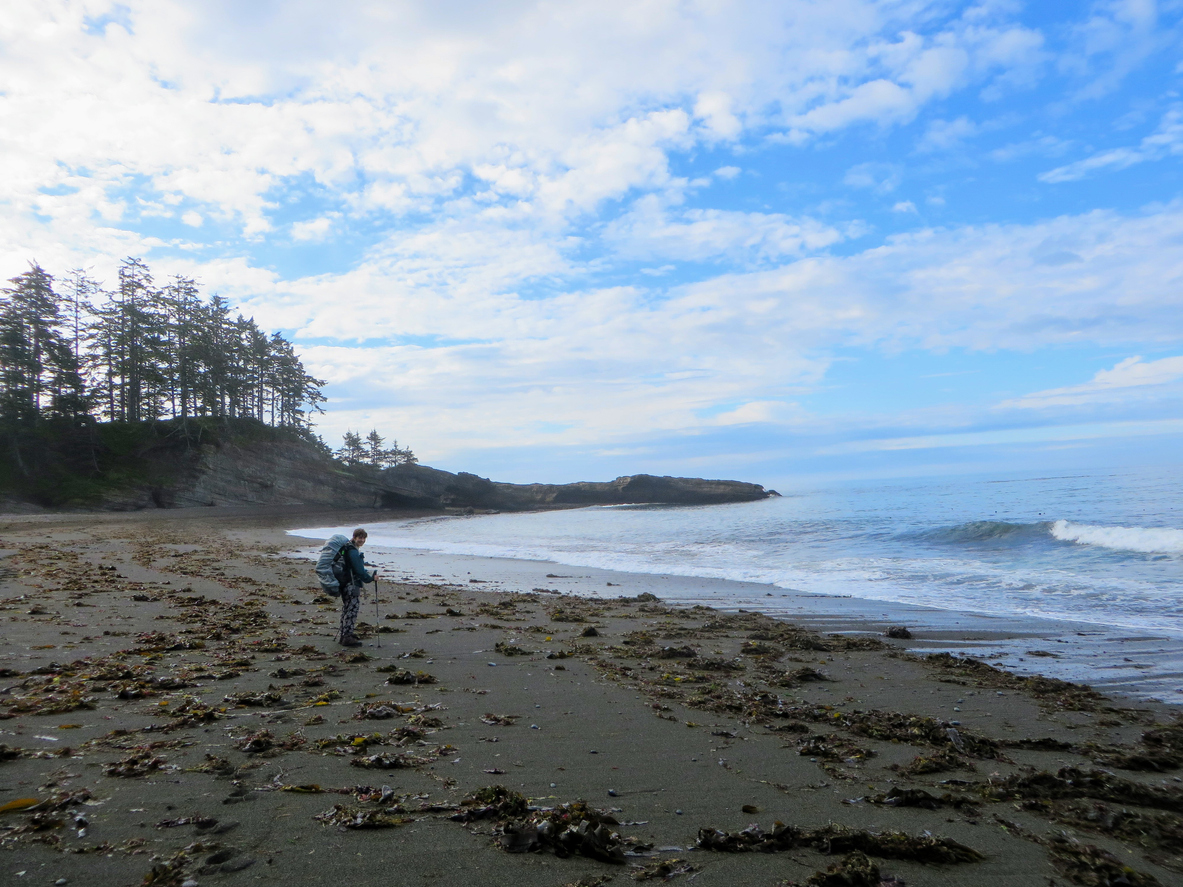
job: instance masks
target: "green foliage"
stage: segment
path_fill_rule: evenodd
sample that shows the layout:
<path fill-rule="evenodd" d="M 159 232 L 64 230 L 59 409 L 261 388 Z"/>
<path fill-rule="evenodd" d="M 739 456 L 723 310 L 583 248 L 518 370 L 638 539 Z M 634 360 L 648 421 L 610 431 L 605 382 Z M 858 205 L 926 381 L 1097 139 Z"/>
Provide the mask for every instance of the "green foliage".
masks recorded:
<path fill-rule="evenodd" d="M 400 448 L 395 440 L 389 448 L 384 447 L 385 439 L 374 428 L 364 440 L 357 432 L 347 431 L 343 436 L 343 445 L 333 455 L 350 467 L 361 466 L 368 466 L 381 469 L 403 464 L 415 464 L 419 460 L 409 448 Z"/>
<path fill-rule="evenodd" d="M 255 419 L 278 427 L 308 427 L 308 413 L 321 411 L 323 382 L 308 375 L 290 343 L 278 334 L 266 334 L 252 318 L 232 317 L 228 302 L 216 295 L 206 302 L 193 280 L 179 276 L 158 288 L 146 263 L 130 257 L 120 265 L 117 288 L 107 293 L 81 270 L 70 273 L 63 296 L 54 291 L 53 278 L 36 264 L 0 293 L 0 426 L 29 428 L 44 418 L 68 416 L 76 420 L 88 415 L 116 423 L 205 416 Z"/>
<path fill-rule="evenodd" d="M 329 453 L 323 442 L 307 429 L 270 426 L 251 418 L 214 418 L 208 417 L 132 423 L 120 422 L 74 424 L 64 421 L 50 421 L 20 432 L 19 448 L 26 452 L 24 470 L 19 470 L 12 460 L 0 460 L 0 494 L 5 493 L 48 507 L 96 506 L 125 490 L 150 490 L 158 506 L 167 506 L 172 491 L 196 465 L 203 447 L 260 442 L 298 442 L 312 445 L 327 457 Z"/>
<path fill-rule="evenodd" d="M 321 411 L 323 382 L 308 375 L 290 343 L 278 334 L 267 335 L 251 318 L 232 318 L 228 303 L 216 295 L 206 302 L 193 279 L 178 277 L 158 288 L 146 263 L 130 257 L 120 264 L 117 287 L 109 293 L 82 271 L 70 272 L 61 295 L 55 290 L 53 277 L 37 265 L 13 279 L 0 295 L 0 488 L 50 505 L 99 501 L 110 489 L 134 483 L 164 486 L 185 464 L 154 463 L 151 453 L 183 440 L 186 453 L 215 420 L 219 432 L 258 434 L 257 427 L 274 426 L 328 454 L 328 447 L 310 430 L 309 413 Z"/>

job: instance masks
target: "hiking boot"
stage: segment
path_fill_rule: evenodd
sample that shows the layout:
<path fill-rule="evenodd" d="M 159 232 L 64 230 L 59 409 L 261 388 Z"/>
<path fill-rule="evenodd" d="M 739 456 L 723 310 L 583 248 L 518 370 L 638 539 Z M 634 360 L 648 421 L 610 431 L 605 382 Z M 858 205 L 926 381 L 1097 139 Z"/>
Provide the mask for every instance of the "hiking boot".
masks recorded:
<path fill-rule="evenodd" d="M 361 640 L 355 635 L 350 634 L 342 638 L 339 642 L 341 646 L 350 647 L 357 647 L 362 645 Z"/>

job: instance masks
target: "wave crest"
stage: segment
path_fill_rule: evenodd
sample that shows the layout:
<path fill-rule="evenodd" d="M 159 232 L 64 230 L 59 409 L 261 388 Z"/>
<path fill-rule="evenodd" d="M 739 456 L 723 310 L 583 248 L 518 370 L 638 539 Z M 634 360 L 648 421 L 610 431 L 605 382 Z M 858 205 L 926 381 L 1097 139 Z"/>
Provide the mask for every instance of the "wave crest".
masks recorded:
<path fill-rule="evenodd" d="M 1035 538 L 1046 534 L 1050 525 L 1048 522 L 1024 523 L 990 520 L 978 520 L 930 531 L 924 534 L 930 538 L 953 543 L 968 543 L 998 541 L 1019 541 L 1024 539 Z"/>
<path fill-rule="evenodd" d="M 1051 535 L 1058 540 L 1084 545 L 1094 545 L 1112 549 L 1157 554 L 1183 554 L 1183 529 L 1104 526 L 1073 523 L 1062 519 L 1051 524 Z"/>

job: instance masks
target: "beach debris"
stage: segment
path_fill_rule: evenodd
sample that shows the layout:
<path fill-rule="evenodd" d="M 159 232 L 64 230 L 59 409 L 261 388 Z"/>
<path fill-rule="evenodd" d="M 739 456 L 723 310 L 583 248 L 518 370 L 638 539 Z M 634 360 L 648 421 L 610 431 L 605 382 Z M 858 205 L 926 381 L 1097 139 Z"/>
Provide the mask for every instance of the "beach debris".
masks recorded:
<path fill-rule="evenodd" d="M 391 814 L 381 809 L 365 809 L 338 804 L 329 810 L 315 816 L 314 819 L 323 823 L 334 825 L 342 829 L 373 829 L 397 827 L 415 821 L 412 817 Z"/>
<path fill-rule="evenodd" d="M 198 767 L 188 768 L 188 772 L 200 772 L 209 773 L 218 776 L 234 776 L 237 772 L 237 768 L 227 759 L 211 754 L 207 753 L 203 764 L 196 766 Z"/>
<path fill-rule="evenodd" d="M 1183 872 L 1183 817 L 1170 813 L 1147 814 L 1120 807 L 1112 807 L 1102 802 L 1079 799 L 1053 801 L 1036 799 L 1023 802 L 1021 808 L 1061 824 L 1115 838 L 1129 845 L 1140 847 L 1149 860 L 1176 872 Z"/>
<path fill-rule="evenodd" d="M 588 626 L 580 633 L 579 637 L 597 637 L 601 636 L 601 632 L 594 626 Z"/>
<path fill-rule="evenodd" d="M 421 766 L 434 763 L 440 758 L 456 752 L 453 746 L 440 746 L 426 754 L 420 755 L 413 755 L 402 753 L 382 753 L 353 758 L 350 762 L 352 766 L 369 769 L 410 769 Z"/>
<path fill-rule="evenodd" d="M 422 670 L 414 671 L 399 668 L 395 668 L 385 682 L 388 685 L 408 685 L 431 684 L 437 683 L 437 678 L 433 675 Z"/>
<path fill-rule="evenodd" d="M 778 658 L 784 654 L 784 650 L 772 644 L 763 642 L 763 640 L 753 640 L 749 639 L 742 643 L 739 650 L 740 654 L 746 656 Z"/>
<path fill-rule="evenodd" d="M 584 623 L 588 622 L 587 617 L 568 608 L 560 608 L 551 609 L 548 614 L 551 621 L 555 622 L 578 623 Z"/>
<path fill-rule="evenodd" d="M 306 742 L 305 736 L 298 732 L 290 733 L 285 739 L 279 740 L 267 729 L 262 729 L 252 733 L 235 743 L 235 747 L 248 754 L 270 757 L 301 748 Z"/>
<path fill-rule="evenodd" d="M 881 875 L 879 868 L 863 853 L 855 851 L 823 871 L 817 871 L 801 883 L 800 887 L 903 887 L 904 881 L 891 877 Z"/>
<path fill-rule="evenodd" d="M 150 750 L 142 750 L 119 761 L 104 765 L 103 771 L 106 776 L 126 778 L 138 778 L 163 769 L 172 769 L 165 759 L 159 756 L 154 756 Z"/>
<path fill-rule="evenodd" d="M 896 639 L 912 639 L 913 636 L 910 630 L 905 626 L 892 626 L 885 631 L 884 635 L 889 638 Z"/>
<path fill-rule="evenodd" d="M 917 756 L 908 764 L 903 766 L 895 765 L 890 766 L 903 775 L 912 776 L 946 772 L 958 770 L 971 771 L 977 770 L 975 765 L 965 757 L 952 751 L 941 751 L 934 754 Z"/>
<path fill-rule="evenodd" d="M 229 694 L 223 697 L 223 701 L 242 707 L 273 707 L 287 704 L 287 700 L 278 692 L 270 690 L 267 691 L 243 692 Z"/>
<path fill-rule="evenodd" d="M 1172 723 L 1143 732 L 1140 738 L 1140 748 L 1131 748 L 1127 746 L 1099 746 L 1091 744 L 1086 745 L 1082 752 L 1090 755 L 1094 762 L 1102 766 L 1135 771 L 1165 772 L 1177 769 L 1183 765 L 1183 716 L 1176 716 Z"/>
<path fill-rule="evenodd" d="M 486 724 L 496 726 L 512 726 L 522 716 L 516 715 L 486 713 L 479 719 Z"/>
<path fill-rule="evenodd" d="M 828 761 L 842 761 L 846 763 L 860 763 L 876 755 L 873 750 L 858 746 L 834 734 L 814 735 L 797 741 L 798 755 L 813 757 Z"/>
<path fill-rule="evenodd" d="M 174 730 L 198 726 L 209 723 L 223 716 L 225 709 L 218 709 L 206 703 L 196 696 L 184 696 L 178 705 L 168 707 L 166 714 L 170 717 L 171 722 L 165 726 L 165 730 Z"/>
<path fill-rule="evenodd" d="M 21 812 L 34 807 L 43 802 L 37 798 L 19 798 L 0 805 L 0 814 L 12 812 Z"/>
<path fill-rule="evenodd" d="M 27 753 L 25 749 L 10 746 L 0 742 L 0 763 L 2 763 L 17 759 L 23 756 Z"/>
<path fill-rule="evenodd" d="M 779 852 L 807 846 L 826 854 L 848 853 L 854 851 L 873 856 L 934 864 L 955 864 L 977 862 L 985 858 L 981 853 L 952 839 L 936 837 L 926 833 L 917 837 L 893 830 L 880 833 L 850 828 L 834 823 L 815 829 L 799 828 L 777 821 L 771 831 L 766 832 L 756 823 L 741 831 L 733 833 L 711 828 L 700 828 L 696 844 L 700 849 L 723 852 Z"/>
<path fill-rule="evenodd" d="M 662 860 L 656 860 L 638 868 L 633 872 L 632 877 L 634 881 L 659 880 L 668 881 L 680 875 L 693 873 L 699 871 L 698 867 L 681 858 L 670 858 Z"/>
<path fill-rule="evenodd" d="M 804 683 L 828 682 L 832 680 L 828 675 L 812 667 L 804 666 L 792 671 L 782 673 L 770 679 L 776 686 L 784 688 L 792 688 Z"/>
<path fill-rule="evenodd" d="M 461 802 L 456 813 L 450 817 L 454 821 L 466 823 L 476 820 L 491 819 L 505 819 L 523 816 L 527 813 L 529 806 L 527 799 L 519 793 L 499 784 L 482 788 Z"/>
<path fill-rule="evenodd" d="M 1101 693 L 1086 685 L 1073 683 L 1037 675 L 1025 676 L 1016 675 L 971 657 L 962 657 L 947 653 L 937 653 L 925 656 L 911 657 L 915 660 L 946 671 L 955 673 L 972 681 L 979 687 L 1011 689 L 1029 694 L 1042 705 L 1064 710 L 1081 711 L 1094 711 L 1103 710 L 1118 714 L 1124 713 L 1108 705 L 1108 701 Z"/>
<path fill-rule="evenodd" d="M 173 854 L 165 860 L 155 863 L 145 875 L 141 883 L 141 887 L 181 887 L 186 882 L 188 870 L 195 857 L 218 849 L 218 845 L 199 841 L 190 844 Z"/>
<path fill-rule="evenodd" d="M 1150 785 L 1120 778 L 1106 771 L 1098 770 L 1084 771 L 1066 766 L 1053 774 L 1043 771 L 1025 775 L 1016 775 L 982 784 L 980 790 L 983 796 L 991 800 L 1018 800 L 1043 799 L 1050 800 L 1086 798 L 1183 813 L 1183 788 Z"/>
<path fill-rule="evenodd" d="M 534 651 L 530 651 L 523 648 L 507 642 L 497 642 L 494 646 L 495 651 L 507 657 L 532 655 Z"/>
<path fill-rule="evenodd" d="M 1139 872 L 1122 862 L 1112 854 L 1101 848 L 1076 841 L 1064 835 L 1056 835 L 1041 841 L 1047 849 L 1053 865 L 1072 882 L 1090 887 L 1155 887 L 1161 883 L 1151 875 Z"/>
<path fill-rule="evenodd" d="M 923 789 L 894 786 L 885 793 L 865 798 L 867 802 L 881 806 L 902 807 L 915 807 L 932 810 L 949 807 L 971 811 L 977 811 L 976 803 L 973 799 L 946 792 L 937 796 Z"/>

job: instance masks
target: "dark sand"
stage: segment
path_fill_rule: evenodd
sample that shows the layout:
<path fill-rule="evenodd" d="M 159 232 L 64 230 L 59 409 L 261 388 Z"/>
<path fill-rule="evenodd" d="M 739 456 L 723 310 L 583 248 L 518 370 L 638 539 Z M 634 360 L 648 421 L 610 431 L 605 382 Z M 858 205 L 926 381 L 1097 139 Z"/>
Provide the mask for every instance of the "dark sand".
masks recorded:
<path fill-rule="evenodd" d="M 1085 687 L 1017 675 L 950 657 L 928 659 L 904 652 L 909 642 L 856 633 L 829 634 L 751 613 L 731 614 L 629 598 L 601 600 L 465 586 L 383 583 L 377 619 L 372 596 L 362 603 L 364 647 L 345 651 L 334 642 L 338 603 L 319 596 L 309 561 L 290 557 L 289 527 L 374 521 L 378 516 L 202 508 L 182 513 L 0 517 L 0 619 L 0 810 L 0 883 L 113 885 L 252 884 L 618 884 L 674 872 L 674 881 L 702 885 L 859 884 L 914 885 L 1183 884 L 1183 727 L 1168 706 L 1105 697 Z M 431 682 L 386 684 L 421 671 Z"/>

